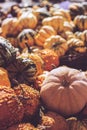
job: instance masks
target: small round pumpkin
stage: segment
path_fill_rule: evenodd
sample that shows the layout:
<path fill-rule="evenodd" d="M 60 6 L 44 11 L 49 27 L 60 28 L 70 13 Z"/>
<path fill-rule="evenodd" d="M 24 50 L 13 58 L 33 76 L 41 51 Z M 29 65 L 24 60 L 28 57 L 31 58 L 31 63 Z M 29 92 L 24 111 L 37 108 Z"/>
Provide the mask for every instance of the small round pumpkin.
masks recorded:
<path fill-rule="evenodd" d="M 48 25 L 53 27 L 57 32 L 59 32 L 63 31 L 63 24 L 65 20 L 64 19 L 62 16 L 51 16 L 53 17 L 44 18 L 42 21 L 43 26 L 44 25 Z"/>
<path fill-rule="evenodd" d="M 6 68 L 8 72 L 8 73 L 12 86 L 14 86 L 16 82 L 21 83 L 23 83 L 28 84 L 28 85 L 33 83 L 36 77 L 36 74 L 37 70 L 36 65 L 31 59 L 27 58 L 25 58 L 17 57 L 13 62 L 9 64 Z"/>
<path fill-rule="evenodd" d="M 45 40 L 51 36 L 54 35 L 58 34 L 57 33 L 54 29 L 53 27 L 46 25 L 47 26 L 42 26 L 38 33 L 37 33 L 35 37 L 35 41 L 36 45 L 41 46 L 43 47 L 44 45 Z"/>
<path fill-rule="evenodd" d="M 74 23 L 78 30 L 81 31 L 87 30 L 87 16 L 85 15 L 79 15 L 74 18 Z"/>
<path fill-rule="evenodd" d="M 22 49 L 26 48 L 27 46 L 31 47 L 29 46 L 33 46 L 35 41 L 34 40 L 35 31 L 32 29 L 23 29 L 19 34 L 17 38 L 18 46 Z"/>
<path fill-rule="evenodd" d="M 48 73 L 47 77 L 43 82 L 40 93 L 41 97 L 41 98 L 43 102 L 47 108 L 56 112 L 58 112 L 62 114 L 64 116 L 69 116 L 77 113 L 81 111 L 86 104 L 87 102 L 87 79 L 84 73 L 76 69 L 70 68 L 65 66 L 61 66 L 55 69 L 54 69 Z"/>
<path fill-rule="evenodd" d="M 17 36 L 19 32 L 18 21 L 19 20 L 15 17 L 16 18 L 7 18 L 3 20 L 1 27 L 2 31 L 2 35 L 3 37 L 10 36 Z"/>
<path fill-rule="evenodd" d="M 67 122 L 69 126 L 69 130 L 86 130 L 87 128 L 87 119 L 78 120 L 76 117 L 72 117 L 70 118 L 69 119 L 68 117 Z"/>
<path fill-rule="evenodd" d="M 1 67 L 5 67 L 15 59 L 16 59 L 17 53 L 18 53 L 18 49 L 11 45 L 11 44 L 6 38 L 2 37 L 0 37 L 0 65 Z"/>
<path fill-rule="evenodd" d="M 38 21 L 36 16 L 32 13 L 27 11 L 28 12 L 21 13 L 23 14 L 19 17 L 18 22 L 18 27 L 20 31 L 21 31 L 26 28 L 34 29 L 37 25 Z"/>
<path fill-rule="evenodd" d="M 50 49 L 54 51 L 59 57 L 65 54 L 68 49 L 68 47 L 67 43 L 65 39 L 58 35 L 54 36 L 52 36 L 47 39 L 44 44 L 44 48 L 46 49 Z"/>
<path fill-rule="evenodd" d="M 0 128 L 1 130 L 5 130 L 6 128 L 11 126 L 12 125 L 21 121 L 23 117 L 24 111 L 24 109 L 22 103 L 18 100 L 17 96 L 12 88 L 5 86 L 0 86 Z"/>
<path fill-rule="evenodd" d="M 43 128 L 47 130 L 70 130 L 68 128 L 68 124 L 65 119 L 64 117 L 57 113 L 50 111 L 49 111 L 44 115 L 43 115 L 40 121 L 40 124 L 38 126 L 39 128 Z"/>

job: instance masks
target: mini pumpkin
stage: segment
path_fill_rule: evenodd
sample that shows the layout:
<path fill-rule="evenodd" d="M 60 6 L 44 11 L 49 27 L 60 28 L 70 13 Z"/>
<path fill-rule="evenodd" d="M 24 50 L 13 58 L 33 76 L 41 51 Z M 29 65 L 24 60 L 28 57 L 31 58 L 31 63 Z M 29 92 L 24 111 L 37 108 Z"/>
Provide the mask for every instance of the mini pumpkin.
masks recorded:
<path fill-rule="evenodd" d="M 82 4 L 83 3 L 72 3 L 71 5 L 70 3 L 69 10 L 71 17 L 72 21 L 76 16 L 80 15 L 84 15 L 84 8 Z"/>
<path fill-rule="evenodd" d="M 65 20 L 64 19 L 62 16 L 51 16 L 53 17 L 44 18 L 42 21 L 43 26 L 44 25 L 48 25 L 53 27 L 57 32 L 61 32 L 63 29 L 63 24 Z"/>
<path fill-rule="evenodd" d="M 29 58 L 25 58 L 17 57 L 16 60 L 15 60 L 6 67 L 6 68 L 8 72 L 8 73 L 12 86 L 14 86 L 16 82 L 20 83 L 24 83 L 29 84 L 33 83 L 35 79 L 37 70 L 36 68 L 36 64 L 30 59 Z"/>
<path fill-rule="evenodd" d="M 79 120 L 75 117 L 70 117 L 72 118 L 68 118 L 67 121 L 69 126 L 69 130 L 86 130 L 87 128 L 87 120 L 86 119 L 80 120 Z"/>
<path fill-rule="evenodd" d="M 7 70 L 1 67 L 0 68 L 0 85 L 4 86 L 11 87 L 11 84 L 9 79 Z"/>
<path fill-rule="evenodd" d="M 19 34 L 17 38 L 17 42 L 19 47 L 22 49 L 26 48 L 27 46 L 31 47 L 29 46 L 33 46 L 35 41 L 34 40 L 35 31 L 32 29 L 23 29 Z"/>
<path fill-rule="evenodd" d="M 65 39 L 58 35 L 54 36 L 52 36 L 47 39 L 44 44 L 44 48 L 47 49 L 45 48 L 53 50 L 59 57 L 65 54 L 68 49 L 68 47 L 67 43 Z"/>
<path fill-rule="evenodd" d="M 79 15 L 74 18 L 74 23 L 78 30 L 81 31 L 87 30 L 87 16 L 85 15 Z"/>
<path fill-rule="evenodd" d="M 19 31 L 18 24 L 18 20 L 15 16 L 15 18 L 11 17 L 13 18 L 7 18 L 3 20 L 1 27 L 2 31 L 2 35 L 3 37 L 12 36 L 14 37 L 18 35 Z"/>
<path fill-rule="evenodd" d="M 37 25 L 38 21 L 36 16 L 32 13 L 27 11 L 28 12 L 21 13 L 23 14 L 19 17 L 18 22 L 18 27 L 20 31 L 21 31 L 26 28 L 34 29 Z"/>
<path fill-rule="evenodd" d="M 56 10 L 53 12 L 53 16 L 61 16 L 66 20 L 64 21 L 69 21 L 70 23 L 71 19 L 71 18 L 69 10 L 66 10 L 61 8 L 61 9 Z"/>
<path fill-rule="evenodd" d="M 29 86 L 25 84 L 19 84 L 19 85 L 14 87 L 14 90 L 19 99 L 22 103 L 24 108 L 24 117 L 25 119 L 28 118 L 28 120 L 31 120 L 35 115 L 38 111 L 39 110 L 40 100 L 40 96 L 39 92 L 30 86 Z"/>
<path fill-rule="evenodd" d="M 44 129 L 49 130 L 70 130 L 68 128 L 68 124 L 63 116 L 62 116 L 57 113 L 50 111 L 49 111 L 44 115 L 43 115 L 40 121 L 39 128 L 44 128 Z M 43 130 L 43 129 L 42 129 L 42 130 Z"/>
<path fill-rule="evenodd" d="M 24 111 L 24 109 L 22 103 L 18 100 L 17 96 L 12 88 L 5 86 L 1 86 L 0 84 L 0 129 L 3 130 L 4 130 L 12 125 L 21 121 L 23 117 Z"/>
<path fill-rule="evenodd" d="M 1 67 L 5 67 L 15 59 L 16 59 L 16 57 L 18 53 L 18 49 L 11 45 L 11 44 L 8 40 L 3 37 L 0 37 L 0 65 Z"/>
<path fill-rule="evenodd" d="M 59 57 L 53 50 L 49 49 L 42 49 L 44 50 L 40 50 L 38 53 L 38 54 L 42 59 L 44 63 L 43 66 L 43 70 L 45 70 L 49 71 L 58 66 L 59 64 Z"/>
<path fill-rule="evenodd" d="M 36 45 L 42 46 L 43 48 L 45 40 L 51 36 L 54 35 L 58 34 L 57 33 L 54 29 L 53 27 L 46 25 L 47 26 L 42 26 L 38 33 L 37 33 L 35 37 L 35 41 Z"/>
<path fill-rule="evenodd" d="M 43 82 L 40 92 L 41 98 L 43 102 L 47 109 L 60 113 L 64 116 L 69 116 L 77 113 L 81 111 L 86 104 L 87 100 L 87 93 L 86 95 L 87 89 L 87 79 L 84 73 L 76 69 L 70 68 L 66 66 L 61 66 L 49 72 L 47 77 Z"/>
<path fill-rule="evenodd" d="M 85 45 L 84 41 L 81 40 L 77 38 L 73 38 L 67 41 L 67 42 L 69 49 L 75 50 L 76 51 L 80 53 L 82 53 L 86 52 L 87 48 Z"/>

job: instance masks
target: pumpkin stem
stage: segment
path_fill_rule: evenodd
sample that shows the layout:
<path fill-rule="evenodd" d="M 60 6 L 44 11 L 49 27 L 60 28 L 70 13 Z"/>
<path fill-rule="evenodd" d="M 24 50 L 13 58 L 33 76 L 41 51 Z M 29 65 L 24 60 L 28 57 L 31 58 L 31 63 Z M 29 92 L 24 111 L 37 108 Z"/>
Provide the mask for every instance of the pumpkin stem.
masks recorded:
<path fill-rule="evenodd" d="M 65 87 L 68 87 L 70 83 L 68 83 L 70 82 L 66 80 L 66 79 L 65 77 L 62 81 L 62 85 Z"/>

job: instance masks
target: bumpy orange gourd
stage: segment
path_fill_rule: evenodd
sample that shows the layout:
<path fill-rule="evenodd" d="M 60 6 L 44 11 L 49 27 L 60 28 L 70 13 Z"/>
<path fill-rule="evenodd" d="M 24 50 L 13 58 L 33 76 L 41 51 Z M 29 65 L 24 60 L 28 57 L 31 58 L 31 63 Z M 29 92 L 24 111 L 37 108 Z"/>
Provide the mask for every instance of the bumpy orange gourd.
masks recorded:
<path fill-rule="evenodd" d="M 1 67 L 0 68 L 0 85 L 4 86 L 2 85 L 9 87 L 11 87 L 11 84 L 9 79 L 7 70 Z"/>

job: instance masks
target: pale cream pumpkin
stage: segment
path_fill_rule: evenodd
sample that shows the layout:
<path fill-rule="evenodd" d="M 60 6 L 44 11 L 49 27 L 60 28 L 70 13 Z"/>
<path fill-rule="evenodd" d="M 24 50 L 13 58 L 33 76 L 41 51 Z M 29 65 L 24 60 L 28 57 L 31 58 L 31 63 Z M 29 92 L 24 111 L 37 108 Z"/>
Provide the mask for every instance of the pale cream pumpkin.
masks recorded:
<path fill-rule="evenodd" d="M 84 73 L 76 69 L 70 68 L 65 66 L 61 66 L 49 72 L 47 77 L 43 82 L 40 93 L 41 97 L 42 100 L 46 107 L 51 110 L 61 113 L 64 116 L 68 115 L 69 116 L 73 114 L 75 114 L 81 111 L 87 102 L 87 79 Z"/>

